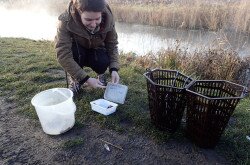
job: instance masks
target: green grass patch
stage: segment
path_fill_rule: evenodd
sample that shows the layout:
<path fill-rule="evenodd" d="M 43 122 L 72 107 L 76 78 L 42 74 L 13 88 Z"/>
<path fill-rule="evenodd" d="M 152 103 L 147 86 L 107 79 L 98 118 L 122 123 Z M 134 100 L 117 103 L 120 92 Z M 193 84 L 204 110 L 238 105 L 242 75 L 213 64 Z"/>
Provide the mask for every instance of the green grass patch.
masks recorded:
<path fill-rule="evenodd" d="M 46 41 L 36 41 L 24 39 L 4 38 L 0 38 L 0 48 L 1 59 L 0 76 L 0 96 L 5 98 L 5 102 L 17 104 L 19 114 L 38 120 L 35 110 L 30 101 L 34 95 L 44 90 L 56 87 L 65 87 L 66 83 L 64 79 L 64 73 L 56 59 L 53 43 Z M 111 129 L 121 134 L 134 135 L 140 134 L 154 140 L 159 143 L 167 142 L 170 138 L 179 141 L 186 141 L 183 128 L 179 129 L 175 134 L 170 134 L 156 129 L 151 123 L 150 115 L 148 106 L 146 81 L 142 74 L 145 72 L 145 68 L 141 67 L 132 62 L 128 64 L 128 60 L 136 60 L 136 56 L 132 58 L 128 55 L 121 55 L 121 69 L 119 72 L 121 79 L 121 83 L 128 86 L 128 91 L 125 104 L 119 105 L 116 112 L 108 116 L 104 116 L 91 110 L 90 101 L 103 98 L 104 90 L 100 89 L 92 89 L 84 88 L 80 94 L 73 99 L 77 106 L 76 117 L 76 122 L 75 127 L 82 128 L 90 123 L 94 123 L 104 129 Z M 249 164 L 250 142 L 246 140 L 246 135 L 250 135 L 250 99 L 246 98 L 241 101 L 233 115 L 236 121 L 235 123 L 228 126 L 215 150 L 222 154 L 229 160 L 235 163 L 244 164 Z M 63 145 L 66 149 L 83 144 L 84 140 L 80 138 L 67 141 Z M 89 74 L 95 76 L 93 72 Z"/>
<path fill-rule="evenodd" d="M 242 100 L 237 107 L 236 111 L 233 115 L 236 121 L 231 126 L 230 123 L 227 129 L 226 127 L 224 134 L 223 134 L 220 142 L 219 143 L 219 147 L 216 148 L 221 152 L 225 153 L 228 159 L 239 164 L 250 164 L 250 141 L 246 139 L 247 134 L 249 137 L 250 135 L 250 99 L 248 98 Z"/>
<path fill-rule="evenodd" d="M 72 139 L 67 141 L 63 143 L 63 148 L 67 148 L 66 149 L 77 147 L 83 144 L 84 144 L 84 139 L 80 138 L 75 138 L 77 139 Z"/>

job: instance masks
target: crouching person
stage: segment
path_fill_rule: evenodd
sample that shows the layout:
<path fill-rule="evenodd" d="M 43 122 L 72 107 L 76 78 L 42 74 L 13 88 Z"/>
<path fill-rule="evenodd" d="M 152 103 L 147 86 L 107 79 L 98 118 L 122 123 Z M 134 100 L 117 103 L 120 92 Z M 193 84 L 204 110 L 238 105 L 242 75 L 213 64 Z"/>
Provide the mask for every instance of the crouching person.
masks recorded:
<path fill-rule="evenodd" d="M 117 44 L 118 46 L 117 36 L 114 19 L 111 10 L 104 0 L 71 0 L 66 11 L 59 16 L 59 21 L 57 29 L 57 34 L 55 38 L 55 46 L 58 62 L 70 76 L 70 82 L 69 87 L 74 93 L 78 93 L 80 88 L 84 84 L 94 88 L 105 88 L 106 80 L 104 73 L 109 67 L 109 71 L 111 74 L 111 82 L 118 83 L 120 78 L 118 72 L 119 68 L 118 55 L 118 51 Z M 83 67 L 89 67 L 97 73 L 97 77 L 91 77 L 84 71 Z"/>

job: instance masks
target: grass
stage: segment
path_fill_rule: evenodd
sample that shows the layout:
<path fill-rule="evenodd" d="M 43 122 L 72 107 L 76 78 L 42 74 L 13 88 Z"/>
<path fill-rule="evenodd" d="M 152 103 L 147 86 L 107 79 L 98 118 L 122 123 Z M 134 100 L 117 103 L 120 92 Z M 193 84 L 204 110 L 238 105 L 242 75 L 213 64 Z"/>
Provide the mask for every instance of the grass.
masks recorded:
<path fill-rule="evenodd" d="M 54 87 L 65 87 L 65 83 L 63 71 L 56 60 L 53 43 L 46 41 L 37 41 L 24 39 L 6 38 L 0 38 L 0 51 L 1 57 L 0 66 L 0 96 L 4 98 L 9 103 L 17 103 L 19 114 L 38 120 L 34 107 L 30 103 L 33 96 L 39 92 Z M 81 94 L 73 99 L 77 106 L 76 117 L 76 127 L 81 128 L 90 123 L 94 123 L 105 129 L 111 129 L 121 134 L 134 135 L 139 134 L 145 136 L 154 140 L 160 144 L 167 141 L 172 138 L 178 141 L 185 141 L 183 126 L 174 134 L 170 134 L 158 130 L 151 124 L 149 111 L 148 107 L 146 81 L 142 75 L 145 71 L 147 62 L 132 55 L 129 54 L 120 56 L 121 66 L 120 74 L 122 84 L 127 85 L 129 89 L 127 94 L 126 103 L 117 107 L 117 112 L 109 116 L 105 116 L 91 111 L 89 102 L 103 97 L 104 91 L 95 89 L 83 89 Z M 245 164 L 249 164 L 250 143 L 245 139 L 246 135 L 250 133 L 250 113 L 249 106 L 250 102 L 249 98 L 245 98 L 238 106 L 233 116 L 236 120 L 236 123 L 228 126 L 219 143 L 215 150 L 222 154 L 229 160 L 235 163 Z M 165 68 L 169 68 L 179 66 L 178 59 L 173 54 L 169 63 L 169 57 L 165 57 L 167 63 L 163 63 Z M 84 143 L 84 139 L 75 139 L 65 142 L 64 147 L 69 148 L 80 145 Z M 156 58 L 154 62 L 162 61 Z"/>
<path fill-rule="evenodd" d="M 250 164 L 250 142 L 246 140 L 246 135 L 250 135 L 250 119 L 249 121 L 250 115 L 250 102 L 249 98 L 242 101 L 241 101 L 237 107 L 236 111 L 234 112 L 233 116 L 236 120 L 236 121 L 235 125 L 229 125 L 222 136 L 219 146 L 221 146 L 216 148 L 221 152 L 224 152 L 227 157 L 227 159 L 237 163 L 238 164 Z M 233 151 L 237 151 L 235 153 L 231 152 Z"/>
<path fill-rule="evenodd" d="M 64 141 L 63 148 L 69 149 L 70 148 L 76 147 L 80 145 L 84 144 L 84 139 L 80 138 L 76 138 L 76 139 L 69 140 L 65 142 Z"/>
<path fill-rule="evenodd" d="M 142 68 L 166 68 L 175 70 L 179 70 L 187 75 L 191 75 L 194 79 L 205 79 L 226 80 L 241 84 L 247 84 L 246 80 L 247 78 L 246 72 L 249 67 L 250 60 L 250 56 L 240 57 L 236 52 L 219 49 L 214 49 L 190 53 L 184 52 L 179 49 L 178 46 L 174 49 L 169 49 L 159 52 L 156 54 L 150 54 L 136 58 L 132 55 L 126 55 L 125 60 L 132 65 Z"/>

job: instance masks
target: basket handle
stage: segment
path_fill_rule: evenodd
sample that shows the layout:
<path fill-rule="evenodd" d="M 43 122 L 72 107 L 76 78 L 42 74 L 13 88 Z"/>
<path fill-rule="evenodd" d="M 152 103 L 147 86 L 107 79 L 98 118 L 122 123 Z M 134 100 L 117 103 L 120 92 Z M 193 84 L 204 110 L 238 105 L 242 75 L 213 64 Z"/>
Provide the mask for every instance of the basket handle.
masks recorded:
<path fill-rule="evenodd" d="M 193 79 L 190 77 L 192 76 L 196 73 L 194 72 L 186 78 L 184 82 L 185 85 L 189 78 Z"/>
<path fill-rule="evenodd" d="M 184 82 L 184 88 L 186 88 L 186 89 L 190 87 L 196 80 L 192 79 L 191 76 L 192 76 L 196 73 L 194 72 L 186 78 Z M 191 79 L 191 82 L 185 87 L 186 82 L 190 79 Z"/>
<path fill-rule="evenodd" d="M 143 75 L 151 84 L 155 85 L 155 83 L 151 80 L 153 76 L 152 75 L 152 70 L 149 68 L 147 68 L 145 73 Z M 148 74 L 150 74 L 150 77 L 148 77 Z"/>

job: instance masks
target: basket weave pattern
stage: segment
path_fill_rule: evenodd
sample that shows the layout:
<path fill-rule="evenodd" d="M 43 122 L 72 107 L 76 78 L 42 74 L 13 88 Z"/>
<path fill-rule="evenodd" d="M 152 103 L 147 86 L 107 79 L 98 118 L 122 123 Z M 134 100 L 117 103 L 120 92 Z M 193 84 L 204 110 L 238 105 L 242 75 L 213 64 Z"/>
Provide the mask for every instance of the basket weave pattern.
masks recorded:
<path fill-rule="evenodd" d="M 198 81 L 192 82 L 192 84 L 187 90 L 187 113 L 186 126 L 187 136 L 199 146 L 205 148 L 211 148 L 215 147 L 219 140 L 226 127 L 231 115 L 234 111 L 236 106 L 240 100 L 245 89 L 244 87 L 227 81 L 219 81 L 213 80 L 211 81 L 205 80 Z"/>
<path fill-rule="evenodd" d="M 147 79 L 147 83 L 148 97 L 151 121 L 156 127 L 162 130 L 166 130 L 170 132 L 175 132 L 179 126 L 182 118 L 183 112 L 185 108 L 185 94 L 184 96 L 185 91 L 184 87 L 192 81 L 192 79 L 184 75 L 177 71 L 173 70 L 165 70 L 155 69 L 157 70 L 150 71 L 144 74 Z"/>

